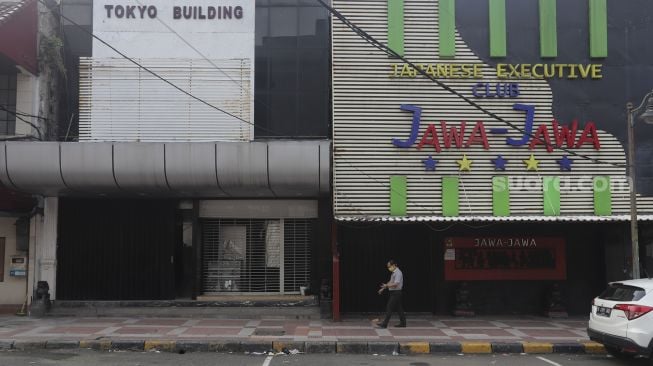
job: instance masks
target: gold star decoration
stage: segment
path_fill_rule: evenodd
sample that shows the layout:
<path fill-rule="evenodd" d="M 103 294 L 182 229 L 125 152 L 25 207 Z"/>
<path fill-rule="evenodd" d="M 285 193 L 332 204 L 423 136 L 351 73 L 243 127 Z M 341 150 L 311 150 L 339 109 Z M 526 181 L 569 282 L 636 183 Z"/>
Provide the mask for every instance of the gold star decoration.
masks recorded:
<path fill-rule="evenodd" d="M 463 156 L 462 160 L 457 160 L 457 162 L 459 165 L 459 171 L 470 171 L 471 169 L 471 167 L 472 161 L 467 158 L 466 154 L 463 154 Z"/>
<path fill-rule="evenodd" d="M 526 166 L 527 171 L 537 171 L 539 162 L 540 161 L 536 160 L 533 154 L 531 154 L 529 159 L 523 161 Z"/>

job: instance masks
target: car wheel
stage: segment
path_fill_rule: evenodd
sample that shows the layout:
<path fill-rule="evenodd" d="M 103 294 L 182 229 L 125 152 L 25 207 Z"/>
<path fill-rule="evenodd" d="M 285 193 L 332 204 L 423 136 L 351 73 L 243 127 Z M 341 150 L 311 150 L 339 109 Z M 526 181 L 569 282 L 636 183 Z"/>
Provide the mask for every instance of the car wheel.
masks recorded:
<path fill-rule="evenodd" d="M 631 359 L 635 357 L 635 354 L 631 353 L 623 352 L 620 348 L 616 347 L 609 346 L 605 346 L 605 349 L 607 353 L 616 358 L 621 359 Z"/>

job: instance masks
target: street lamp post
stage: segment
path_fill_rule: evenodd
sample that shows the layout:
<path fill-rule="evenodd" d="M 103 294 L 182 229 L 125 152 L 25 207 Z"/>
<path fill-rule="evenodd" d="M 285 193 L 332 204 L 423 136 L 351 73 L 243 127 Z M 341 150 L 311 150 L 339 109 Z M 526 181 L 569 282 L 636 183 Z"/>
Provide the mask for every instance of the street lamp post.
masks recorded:
<path fill-rule="evenodd" d="M 653 124 L 653 91 L 650 91 L 643 99 L 639 106 L 635 108 L 631 102 L 628 102 L 626 107 L 627 111 L 628 166 L 628 172 L 630 184 L 630 214 L 631 218 L 630 222 L 632 253 L 632 278 L 636 279 L 640 278 L 639 258 L 638 229 L 637 213 L 636 190 L 635 150 L 634 141 L 635 114 L 642 113 L 638 118 L 650 124 Z"/>

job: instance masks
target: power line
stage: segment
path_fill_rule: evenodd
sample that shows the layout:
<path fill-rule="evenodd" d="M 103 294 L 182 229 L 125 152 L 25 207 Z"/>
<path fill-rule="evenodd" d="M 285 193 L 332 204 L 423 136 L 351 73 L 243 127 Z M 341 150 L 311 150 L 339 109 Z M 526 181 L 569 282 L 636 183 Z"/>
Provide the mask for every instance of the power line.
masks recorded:
<path fill-rule="evenodd" d="M 25 115 L 23 113 L 19 113 L 11 110 L 2 105 L 0 105 L 0 110 L 3 110 L 15 116 L 16 119 L 21 121 L 29 125 L 34 129 L 35 129 L 39 136 L 38 138 L 39 140 L 43 140 L 42 131 L 41 133 L 40 128 L 31 122 L 21 117 L 21 115 Z M 33 116 L 29 115 L 27 115 L 31 117 Z"/>
<path fill-rule="evenodd" d="M 216 69 L 219 71 L 231 81 L 237 85 L 238 85 L 240 89 L 244 91 L 248 91 L 242 85 L 242 84 L 235 80 L 227 73 L 218 66 L 211 60 L 189 42 L 159 17 L 155 18 L 170 31 L 174 34 L 183 42 L 199 55 L 206 61 L 212 65 Z M 139 5 L 143 5 L 140 0 L 135 0 Z"/>
<path fill-rule="evenodd" d="M 155 18 L 170 31 L 174 34 L 183 42 L 200 56 L 206 61 L 219 71 L 231 81 L 235 84 L 243 91 L 249 92 L 249 90 L 245 89 L 241 83 L 231 77 L 230 75 L 217 65 L 203 53 L 195 47 L 188 41 L 170 26 L 159 17 Z M 266 108 L 266 112 L 270 110 L 270 106 L 261 101 L 254 98 L 254 103 Z M 140 0 L 135 0 L 139 5 L 143 5 Z M 280 136 L 284 134 L 277 132 L 272 132 Z"/>
<path fill-rule="evenodd" d="M 41 3 L 50 11 L 54 11 L 58 16 L 74 25 L 76 27 L 100 42 L 112 50 L 125 59 L 169 85 L 186 95 L 205 105 L 242 122 L 270 133 L 280 135 L 275 131 L 271 130 L 261 126 L 257 126 L 251 122 L 243 119 L 208 102 L 183 89 L 150 69 L 142 65 L 133 59 L 123 53 L 96 35 L 86 29 L 71 19 L 62 14 L 58 9 L 51 8 L 44 0 L 37 0 Z"/>
<path fill-rule="evenodd" d="M 316 0 L 334 16 L 338 19 L 355 33 L 376 48 L 390 56 L 398 58 L 409 65 L 423 76 L 434 82 L 447 91 L 455 95 L 475 108 L 496 120 L 505 124 L 525 135 L 531 138 L 535 138 L 532 133 L 528 133 L 516 125 L 502 118 L 496 114 L 486 109 L 464 95 L 458 92 L 434 77 L 403 56 L 397 53 L 386 45 L 376 39 L 348 19 L 340 12 L 326 3 L 322 0 Z M 576 152 L 563 147 L 554 146 L 546 141 L 541 141 L 548 148 L 558 149 L 583 159 L 602 164 L 606 164 L 622 168 L 627 165 L 621 164 L 605 161 L 583 154 Z"/>
<path fill-rule="evenodd" d="M 34 118 L 46 121 L 51 121 L 48 118 L 23 112 L 22 112 L 16 109 L 17 110 L 12 111 L 12 113 L 23 116 L 27 117 Z M 0 105 L 0 108 L 4 109 L 8 107 L 7 105 Z"/>

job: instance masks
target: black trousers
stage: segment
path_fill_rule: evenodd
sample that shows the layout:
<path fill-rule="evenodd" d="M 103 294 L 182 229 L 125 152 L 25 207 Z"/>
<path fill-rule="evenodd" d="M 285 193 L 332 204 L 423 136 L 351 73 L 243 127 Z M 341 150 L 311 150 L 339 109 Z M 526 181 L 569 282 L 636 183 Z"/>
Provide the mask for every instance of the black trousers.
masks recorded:
<path fill-rule="evenodd" d="M 403 307 L 402 300 L 402 290 L 396 291 L 389 291 L 389 296 L 386 309 L 386 315 L 384 320 L 381 325 L 387 326 L 394 311 L 398 312 L 400 320 L 400 324 L 406 325 L 406 319 Z"/>

